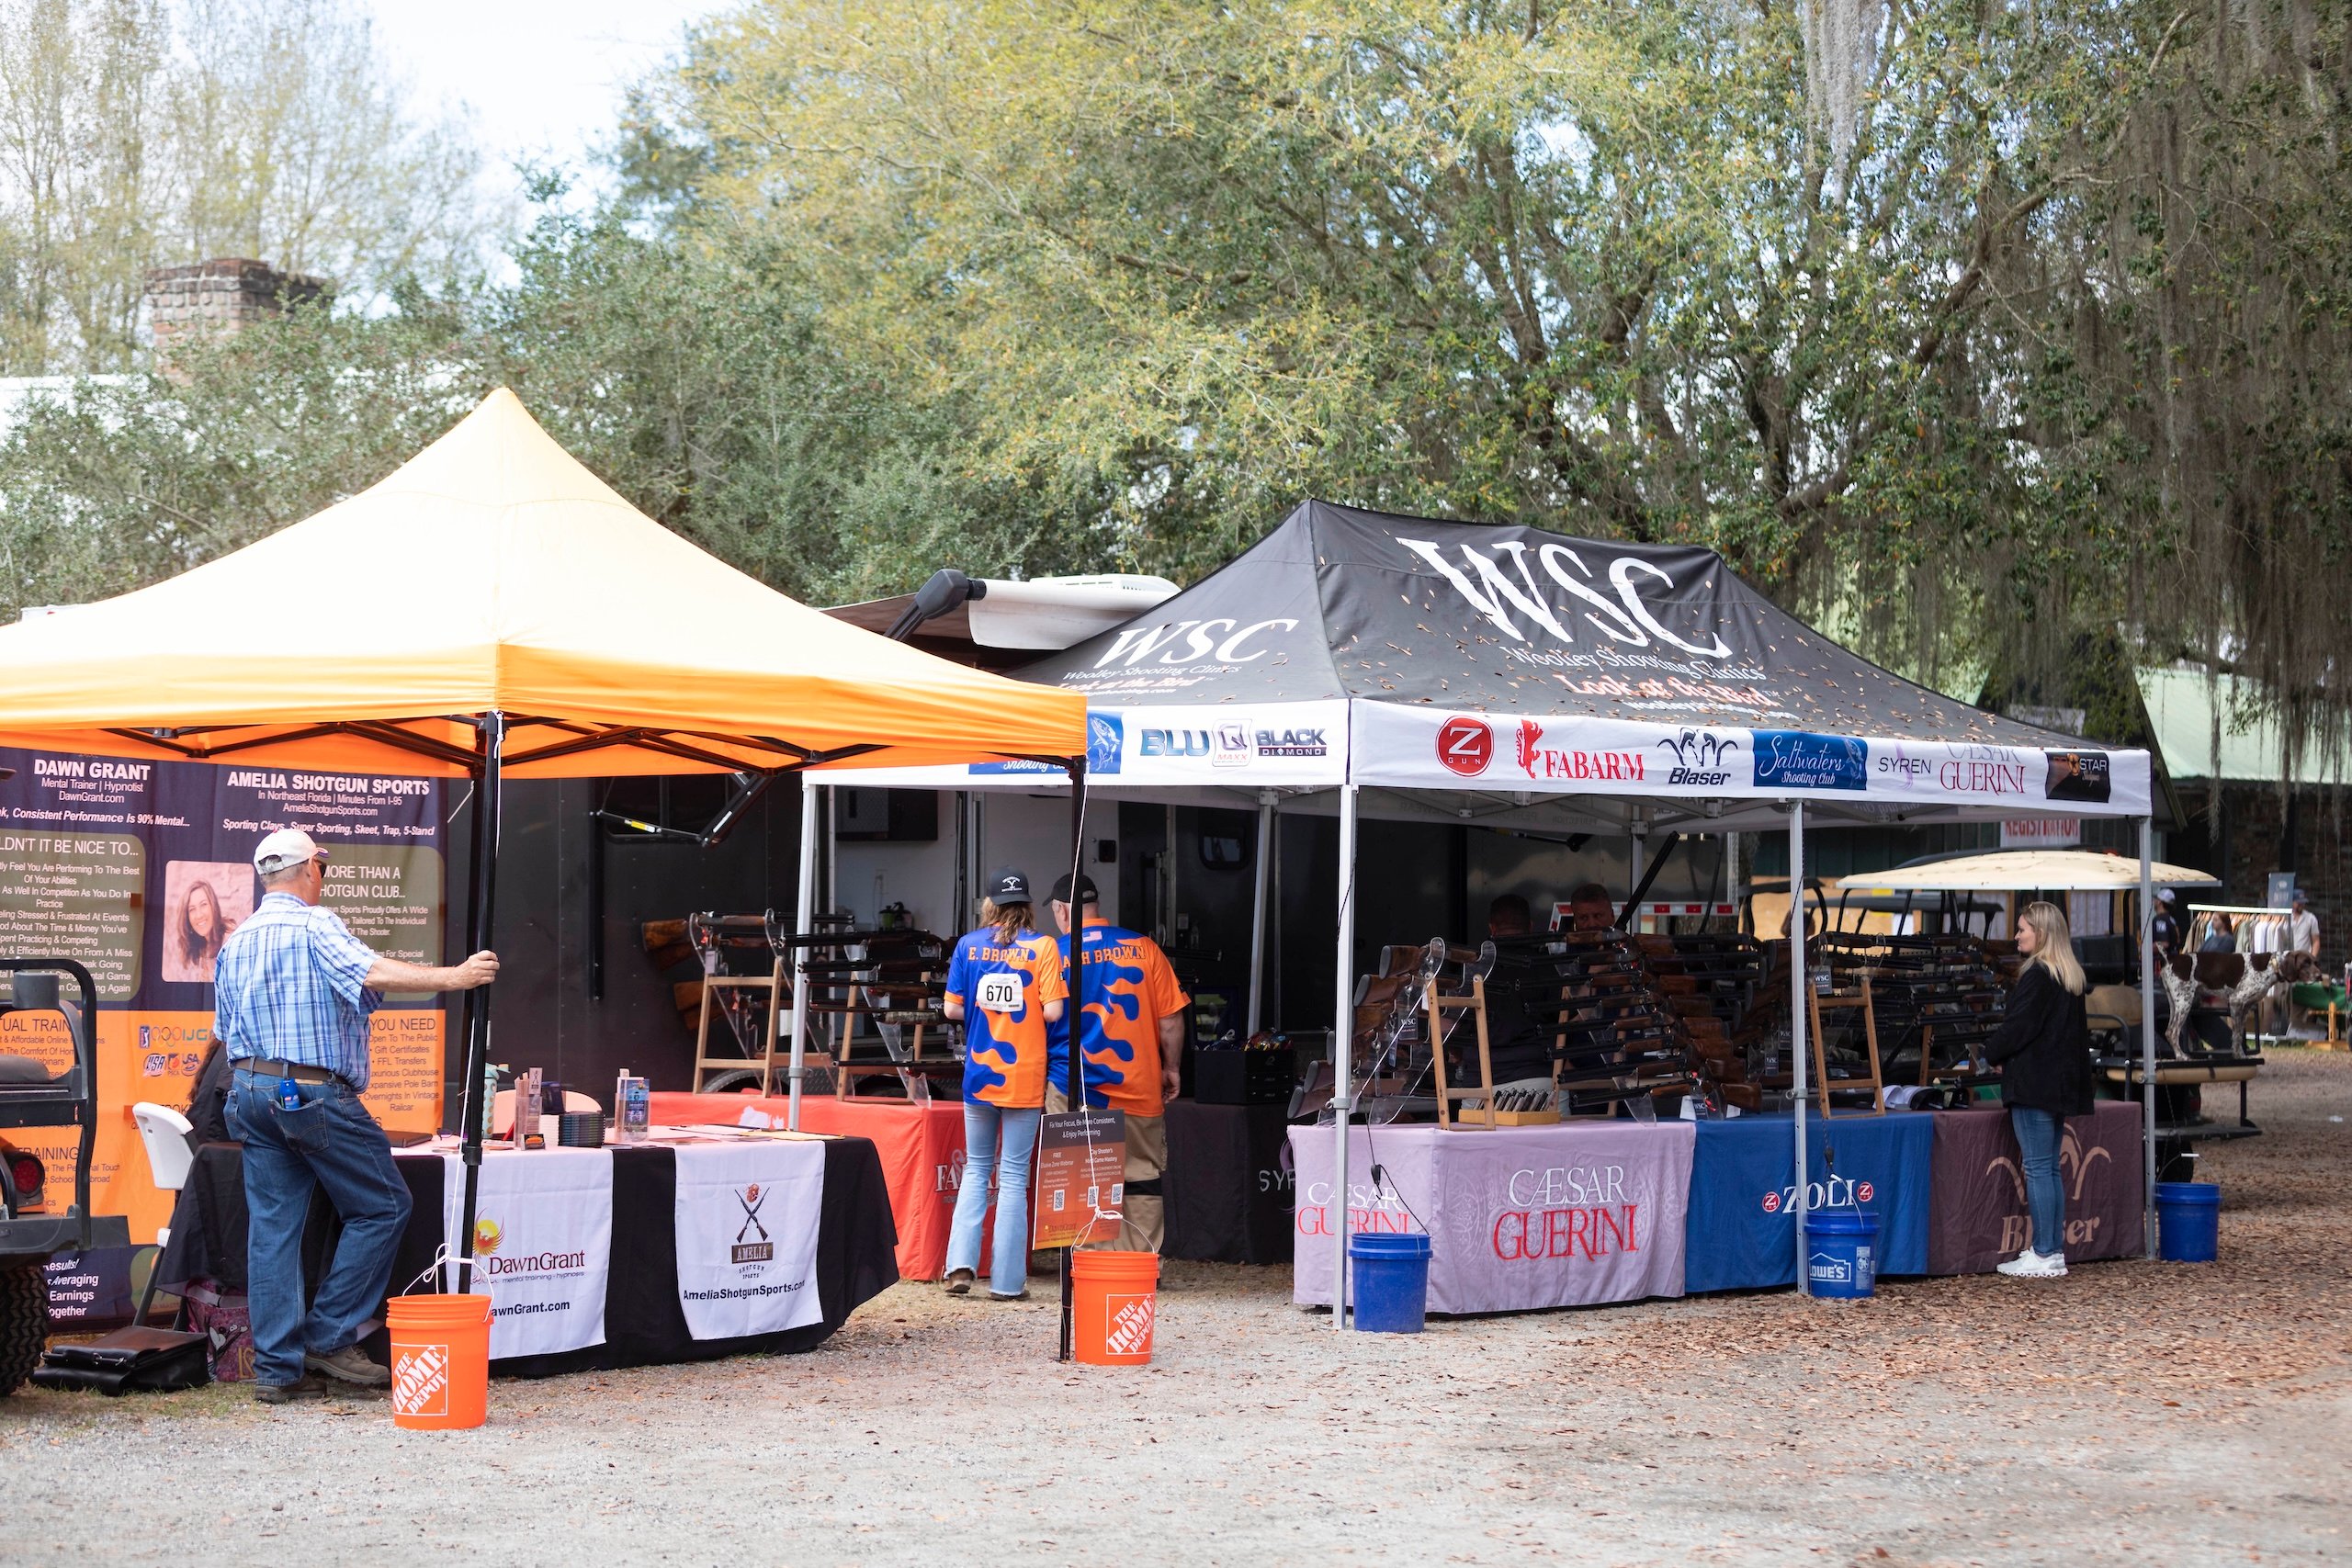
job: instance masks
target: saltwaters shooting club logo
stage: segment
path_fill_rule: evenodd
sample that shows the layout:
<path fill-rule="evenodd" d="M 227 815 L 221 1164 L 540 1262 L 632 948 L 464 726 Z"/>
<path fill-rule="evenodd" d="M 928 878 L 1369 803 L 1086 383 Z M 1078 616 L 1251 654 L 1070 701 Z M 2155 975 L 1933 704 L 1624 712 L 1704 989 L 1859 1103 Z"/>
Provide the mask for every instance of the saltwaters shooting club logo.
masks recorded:
<path fill-rule="evenodd" d="M 744 1219 L 730 1249 L 730 1262 L 735 1265 L 764 1264 L 773 1260 L 775 1253 L 773 1242 L 759 1217 L 759 1212 L 768 1195 L 758 1183 L 754 1183 L 736 1191 L 737 1201 L 743 1210 Z M 754 1231 L 759 1238 L 756 1242 L 748 1239 Z"/>

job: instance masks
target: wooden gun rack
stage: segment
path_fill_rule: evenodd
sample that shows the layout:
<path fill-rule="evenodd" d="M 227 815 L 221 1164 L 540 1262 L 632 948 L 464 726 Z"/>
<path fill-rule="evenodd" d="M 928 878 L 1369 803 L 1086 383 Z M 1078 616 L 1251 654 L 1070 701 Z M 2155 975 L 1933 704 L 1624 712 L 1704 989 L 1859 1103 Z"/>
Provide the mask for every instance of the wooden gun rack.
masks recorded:
<path fill-rule="evenodd" d="M 1882 1116 L 1885 1114 L 1885 1090 L 1869 976 L 1862 976 L 1859 995 L 1835 995 L 1825 998 L 1809 985 L 1806 988 L 1812 1029 L 1810 1046 L 1815 1072 L 1815 1091 L 1822 1118 Z M 1833 1109 L 1833 1084 L 1828 1073 L 1822 1017 L 1825 1010 L 1835 1011 L 1860 1009 L 1862 1012 L 1869 1068 L 1868 1078 L 1849 1077 L 1836 1081 L 1834 1092 L 1854 1092 L 1866 1089 L 1871 1093 L 1871 1107 L 1867 1110 L 1850 1110 L 1841 1112 Z"/>

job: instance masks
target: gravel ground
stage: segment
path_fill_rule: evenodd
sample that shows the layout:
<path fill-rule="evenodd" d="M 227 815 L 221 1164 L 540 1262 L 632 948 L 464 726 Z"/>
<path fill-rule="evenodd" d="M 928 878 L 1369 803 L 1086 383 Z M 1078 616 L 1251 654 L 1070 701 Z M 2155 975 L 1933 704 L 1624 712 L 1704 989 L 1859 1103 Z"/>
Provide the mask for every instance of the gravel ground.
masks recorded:
<path fill-rule="evenodd" d="M 1425 1337 L 1341 1336 L 1288 1303 L 1288 1271 L 1172 1264 L 1162 1294 L 1157 1361 L 1137 1371 L 1057 1367 L 1052 1305 L 950 1302 L 930 1288 L 899 1285 L 813 1355 L 493 1385 L 492 1425 L 473 1434 L 401 1434 L 379 1403 L 264 1411 L 235 1388 L 119 1402 L 28 1392 L 0 1404 L 0 1560 L 138 1562 L 220 1555 L 263 1563 L 319 1559 L 679 1562 L 938 1562 L 944 1561 L 1292 1561 L 1311 1552 L 1362 1561 L 1888 1563 L 2346 1561 L 2352 1518 L 2352 1058 L 2282 1049 L 2254 1095 L 2269 1136 L 2214 1148 L 2205 1172 L 2226 1190 L 2219 1267 L 2101 1264 L 2037 1285 L 1984 1278 L 1890 1283 L 1871 1303 L 1809 1303 L 1781 1293 L 1434 1324 Z"/>

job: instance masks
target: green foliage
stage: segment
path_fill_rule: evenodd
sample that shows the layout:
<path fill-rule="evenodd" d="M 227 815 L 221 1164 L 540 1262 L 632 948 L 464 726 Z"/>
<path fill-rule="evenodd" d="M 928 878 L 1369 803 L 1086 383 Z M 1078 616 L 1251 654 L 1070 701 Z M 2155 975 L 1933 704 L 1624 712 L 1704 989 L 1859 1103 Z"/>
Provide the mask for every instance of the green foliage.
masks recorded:
<path fill-rule="evenodd" d="M 2346 201 L 2352 0 L 2251 0 L 2222 11 L 2142 0 L 2075 7 L 1934 0 L 1860 8 L 1883 27 L 1805 29 L 1800 6 L 1721 0 L 1632 6 L 1591 1 L 1283 0 L 1205 7 L 1176 0 L 763 0 L 695 28 L 680 64 L 633 97 L 613 146 L 622 201 L 585 219 L 547 215 L 520 243 L 511 288 L 403 298 L 366 321 L 300 316 L 220 349 L 192 381 L 84 391 L 82 408 L 25 423 L 0 451 L 0 502 L 19 597 L 67 578 L 140 580 L 321 503 L 390 465 L 482 388 L 503 381 L 637 505 L 772 582 L 820 601 L 904 589 L 941 563 L 991 573 L 1126 566 L 1194 576 L 1245 547 L 1301 497 L 1714 547 L 1775 596 L 1928 681 L 1986 670 L 2023 690 L 2120 637 L 2135 657 L 2232 657 L 2301 716 L 2340 711 L 2352 624 L 2329 597 L 2352 547 L 2343 475 L 2352 446 L 2352 209 Z"/>

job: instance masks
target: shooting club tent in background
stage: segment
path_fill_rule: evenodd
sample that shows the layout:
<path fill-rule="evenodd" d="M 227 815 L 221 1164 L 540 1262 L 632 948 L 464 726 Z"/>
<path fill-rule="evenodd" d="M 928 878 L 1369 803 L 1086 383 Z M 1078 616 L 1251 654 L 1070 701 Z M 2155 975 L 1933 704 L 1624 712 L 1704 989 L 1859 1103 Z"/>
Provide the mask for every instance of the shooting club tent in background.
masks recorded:
<path fill-rule="evenodd" d="M 502 388 L 413 459 L 364 492 L 249 547 L 144 590 L 0 630 L 0 744 L 109 756 L 472 779 L 474 783 L 468 945 L 492 946 L 502 779 L 720 773 L 750 782 L 850 756 L 923 764 L 1025 757 L 1068 759 L 1083 773 L 1083 699 L 949 662 L 813 611 L 719 561 L 640 513 L 571 457 Z M 487 1109 L 481 1095 L 493 987 L 467 993 L 461 1254 L 471 1256 L 476 1180 Z M 797 1122 L 800 1054 L 796 1034 L 793 1109 Z"/>
<path fill-rule="evenodd" d="M 1634 838 L 1645 836 L 1788 829 L 1792 887 L 1803 886 L 1806 829 L 2080 815 L 2138 819 L 2143 921 L 2149 905 L 2151 763 L 2145 751 L 2086 750 L 2080 741 L 1989 715 L 1878 669 L 1781 611 L 1706 549 L 1591 541 L 1523 527 L 1478 526 L 1384 514 L 1307 501 L 1261 541 L 1207 578 L 1131 621 L 1016 671 L 1022 678 L 1084 693 L 1090 706 L 1086 789 L 1129 799 L 1259 810 L 1248 1027 L 1259 1026 L 1271 840 L 1276 810 L 1338 815 L 1340 840 L 1333 1106 L 1351 1107 L 1356 828 L 1359 816 Z M 987 762 L 951 768 L 880 768 L 862 759 L 824 768 L 827 783 L 884 787 L 1051 791 L 1068 777 L 1045 763 Z M 1798 1247 L 1806 1196 L 1804 960 L 1801 922 L 1791 972 Z M 1346 1224 L 1333 1224 L 1335 1323 L 1346 1323 Z M 2154 1010 L 2143 964 L 2142 1054 L 2152 1078 Z M 1346 1203 L 1348 1139 L 1335 1138 L 1334 1190 Z M 2144 1159 L 2152 1199 L 2154 1100 L 2147 1096 Z"/>

